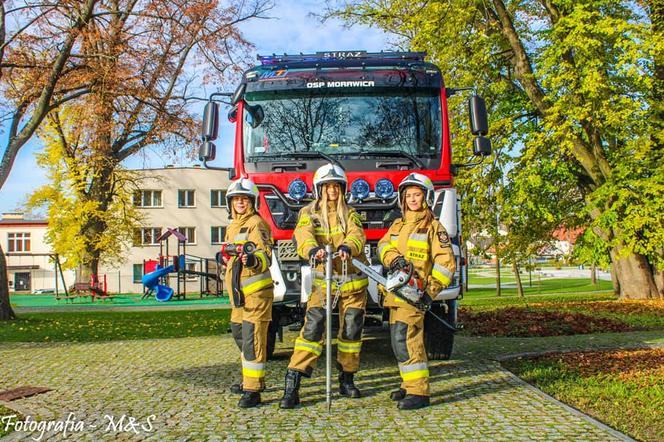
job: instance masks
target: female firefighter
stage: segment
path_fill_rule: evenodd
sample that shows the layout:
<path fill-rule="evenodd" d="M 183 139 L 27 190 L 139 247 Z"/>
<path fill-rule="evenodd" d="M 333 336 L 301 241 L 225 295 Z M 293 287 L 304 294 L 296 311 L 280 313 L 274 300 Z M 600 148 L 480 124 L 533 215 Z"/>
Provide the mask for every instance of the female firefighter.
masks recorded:
<path fill-rule="evenodd" d="M 430 179 L 424 175 L 412 172 L 398 186 L 399 203 L 402 209 L 402 217 L 396 220 L 378 244 L 378 251 L 382 264 L 392 272 L 414 266 L 413 276 L 421 282 L 423 290 L 434 299 L 439 292 L 450 284 L 455 271 L 455 260 L 447 232 L 440 222 L 435 220 L 431 208 L 433 204 L 434 188 Z M 429 405 L 429 376 L 424 339 L 424 312 L 393 293 L 387 292 L 383 305 L 390 308 L 390 329 L 392 348 L 398 363 L 402 380 L 400 389 L 391 394 L 392 400 L 398 401 L 398 409 L 418 409 Z"/>
<path fill-rule="evenodd" d="M 325 324 L 325 310 L 323 304 L 326 292 L 325 269 L 324 262 L 326 258 L 325 246 L 329 243 L 338 254 L 333 263 L 332 295 L 338 295 L 339 315 L 339 325 L 337 355 L 337 366 L 340 371 L 339 380 L 340 395 L 354 398 L 360 397 L 361 393 L 354 383 L 354 374 L 359 368 L 362 333 L 367 296 L 368 279 L 354 268 L 350 262 L 352 256 L 366 261 L 364 254 L 365 237 L 359 215 L 346 205 L 345 198 L 347 179 L 345 172 L 338 166 L 328 163 L 317 170 L 313 179 L 315 201 L 301 209 L 293 240 L 299 255 L 313 263 L 313 286 L 311 296 L 307 304 L 304 325 L 296 341 L 285 378 L 285 389 L 280 408 L 292 408 L 299 404 L 299 389 L 302 376 L 310 377 L 316 362 L 323 349 L 323 339 Z"/>
<path fill-rule="evenodd" d="M 232 220 L 226 231 L 225 243 L 230 246 L 225 255 L 221 251 L 226 268 L 225 285 L 230 293 L 232 307 L 231 318 L 231 328 L 233 337 L 241 352 L 242 374 L 242 385 L 232 385 L 231 391 L 242 394 L 238 406 L 244 408 L 254 407 L 261 402 L 260 393 L 265 387 L 265 364 L 267 357 L 267 332 L 272 313 L 273 285 L 269 268 L 271 260 L 273 241 L 270 227 L 258 214 L 259 194 L 257 186 L 250 179 L 242 178 L 231 183 L 226 194 L 226 201 L 230 211 Z"/>

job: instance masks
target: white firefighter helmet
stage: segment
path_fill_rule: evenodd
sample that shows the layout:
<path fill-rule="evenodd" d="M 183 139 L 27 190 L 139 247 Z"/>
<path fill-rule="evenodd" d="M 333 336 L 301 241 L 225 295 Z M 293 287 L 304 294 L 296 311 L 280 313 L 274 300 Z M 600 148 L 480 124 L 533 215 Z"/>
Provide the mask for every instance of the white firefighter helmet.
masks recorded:
<path fill-rule="evenodd" d="M 318 168 L 313 177 L 314 197 L 318 200 L 322 194 L 322 186 L 327 183 L 335 182 L 340 184 L 341 188 L 341 198 L 343 198 L 346 193 L 347 185 L 347 177 L 344 170 L 340 166 L 330 163 Z"/>
<path fill-rule="evenodd" d="M 398 196 L 399 194 L 398 203 L 401 208 L 403 193 L 407 187 L 416 186 L 422 189 L 425 194 L 425 201 L 429 208 L 433 209 L 434 195 L 435 192 L 433 184 L 430 178 L 425 175 L 417 173 L 411 173 L 402 180 L 398 187 Z"/>
<path fill-rule="evenodd" d="M 258 211 L 259 199 L 259 192 L 258 188 L 254 182 L 247 178 L 240 178 L 231 182 L 226 193 L 226 202 L 230 211 L 231 206 L 231 201 L 233 197 L 242 195 L 252 199 L 253 203 L 254 209 Z"/>

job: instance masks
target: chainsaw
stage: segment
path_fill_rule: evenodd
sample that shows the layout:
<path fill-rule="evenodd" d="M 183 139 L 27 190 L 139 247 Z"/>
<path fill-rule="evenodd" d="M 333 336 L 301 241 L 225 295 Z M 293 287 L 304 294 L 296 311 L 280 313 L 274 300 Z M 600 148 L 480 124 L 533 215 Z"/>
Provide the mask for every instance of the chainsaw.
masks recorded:
<path fill-rule="evenodd" d="M 432 301 L 431 297 L 423 290 L 423 282 L 417 275 L 412 264 L 405 268 L 388 273 L 387 278 L 369 266 L 356 259 L 352 260 L 353 265 L 373 280 L 380 284 L 389 292 L 422 310 L 426 311 L 430 308 Z"/>
<path fill-rule="evenodd" d="M 352 262 L 354 266 L 368 277 L 384 287 L 387 291 L 391 293 L 422 311 L 427 312 L 439 321 L 447 328 L 454 332 L 458 331 L 459 329 L 434 313 L 430 310 L 433 299 L 424 291 L 422 280 L 418 277 L 411 262 L 408 267 L 391 272 L 385 277 L 380 273 L 357 259 L 353 258 Z"/>

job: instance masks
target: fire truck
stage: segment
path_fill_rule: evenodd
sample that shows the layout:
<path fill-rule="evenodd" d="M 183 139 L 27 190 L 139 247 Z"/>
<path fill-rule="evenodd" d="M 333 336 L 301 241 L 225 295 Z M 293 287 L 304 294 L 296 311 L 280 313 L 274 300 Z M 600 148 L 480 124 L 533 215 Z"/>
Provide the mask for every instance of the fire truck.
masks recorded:
<path fill-rule="evenodd" d="M 260 192 L 260 214 L 271 226 L 275 242 L 271 271 L 275 286 L 273 318 L 269 331 L 269 353 L 273 351 L 275 339 L 282 337 L 282 327 L 301 321 L 311 269 L 298 255 L 291 240 L 300 209 L 313 199 L 312 179 L 315 171 L 327 162 L 339 165 L 347 172 L 348 184 L 347 202 L 361 215 L 367 239 L 365 252 L 374 270 L 384 273 L 376 252 L 377 243 L 400 213 L 396 188 L 401 180 L 413 171 L 429 176 L 436 187 L 434 213 L 448 231 L 457 260 L 457 270 L 452 284 L 436 297 L 430 310 L 455 328 L 457 321 L 457 305 L 463 294 L 464 264 L 459 197 L 453 186 L 453 170 L 447 98 L 463 89 L 446 88 L 438 67 L 426 61 L 424 52 L 395 52 L 339 51 L 310 54 L 258 56 L 260 64 L 244 72 L 242 81 L 234 93 L 211 95 L 203 114 L 202 144 L 198 155 L 206 167 L 229 171 L 230 178 L 247 177 L 256 183 Z M 219 121 L 219 97 L 225 95 L 229 107 L 228 118 L 235 126 L 233 168 L 220 168 L 208 163 L 215 160 Z M 428 313 L 425 318 L 425 340 L 430 359 L 448 359 L 452 351 L 454 331 Z M 469 128 L 474 136 L 473 153 L 481 158 L 491 153 L 485 104 L 481 97 L 473 94 L 469 100 Z M 377 284 L 370 280 L 367 318 L 386 320 Z"/>

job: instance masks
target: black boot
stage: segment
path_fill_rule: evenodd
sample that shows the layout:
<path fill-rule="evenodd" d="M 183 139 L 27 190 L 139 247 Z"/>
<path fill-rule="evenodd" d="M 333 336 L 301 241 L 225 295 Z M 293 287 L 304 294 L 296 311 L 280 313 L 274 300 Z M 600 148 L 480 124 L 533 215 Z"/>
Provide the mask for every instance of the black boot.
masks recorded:
<path fill-rule="evenodd" d="M 340 395 L 353 398 L 357 398 L 361 397 L 361 393 L 354 383 L 354 373 L 341 371 L 339 375 L 339 385 Z"/>
<path fill-rule="evenodd" d="M 405 398 L 406 394 L 406 390 L 402 388 L 399 389 L 394 391 L 390 393 L 390 399 L 394 401 L 400 401 Z"/>
<path fill-rule="evenodd" d="M 426 407 L 430 405 L 430 401 L 428 396 L 422 396 L 418 395 L 406 394 L 405 397 L 398 402 L 398 409 L 405 410 L 410 410 L 422 408 Z"/>
<path fill-rule="evenodd" d="M 239 401 L 237 405 L 241 408 L 251 408 L 256 406 L 261 403 L 261 397 L 259 392 L 245 391 Z"/>
<path fill-rule="evenodd" d="M 230 388 L 230 392 L 233 394 L 242 394 L 244 393 L 242 383 L 234 383 L 236 384 L 232 384 Z"/>
<path fill-rule="evenodd" d="M 285 378 L 285 382 L 284 393 L 279 405 L 283 409 L 291 409 L 300 403 L 299 395 L 299 391 L 302 373 L 294 370 L 288 369 Z"/>

